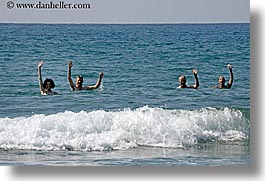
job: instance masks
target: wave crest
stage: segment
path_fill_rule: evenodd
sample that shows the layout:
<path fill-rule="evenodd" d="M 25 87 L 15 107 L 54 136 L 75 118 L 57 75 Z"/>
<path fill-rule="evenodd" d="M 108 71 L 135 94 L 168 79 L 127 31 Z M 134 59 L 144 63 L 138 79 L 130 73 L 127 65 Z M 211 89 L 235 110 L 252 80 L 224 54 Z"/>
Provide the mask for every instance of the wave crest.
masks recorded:
<path fill-rule="evenodd" d="M 237 109 L 227 108 L 218 109 L 214 108 L 204 108 L 197 110 L 167 110 L 159 108 L 150 108 L 147 106 L 133 110 L 128 108 L 121 111 L 109 111 L 99 110 L 90 112 L 82 111 L 75 113 L 70 111 L 49 115 L 40 114 L 29 117 L 5 118 L 0 118 L 0 148 L 5 149 L 22 149 L 45 150 L 79 150 L 90 151 L 123 150 L 140 146 L 147 146 L 173 148 L 181 148 L 214 141 L 232 142 L 239 141 L 246 141 L 249 137 L 249 121 L 243 113 L 243 112 Z"/>

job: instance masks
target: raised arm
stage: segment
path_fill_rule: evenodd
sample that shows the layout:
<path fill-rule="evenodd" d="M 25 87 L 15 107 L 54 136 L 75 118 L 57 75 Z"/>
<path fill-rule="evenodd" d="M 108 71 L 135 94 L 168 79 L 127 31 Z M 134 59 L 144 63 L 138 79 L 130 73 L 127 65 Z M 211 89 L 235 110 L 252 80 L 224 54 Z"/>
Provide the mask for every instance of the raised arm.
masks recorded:
<path fill-rule="evenodd" d="M 71 69 L 73 65 L 72 61 L 69 61 L 68 64 L 68 77 L 67 75 L 69 83 L 72 90 L 76 89 L 75 88 L 75 85 L 72 80 L 71 75 Z"/>
<path fill-rule="evenodd" d="M 45 61 L 42 61 L 38 63 L 38 74 L 39 86 L 41 94 L 42 94 L 46 91 L 45 90 L 43 86 L 42 76 L 41 71 L 41 67 L 43 66 L 44 62 Z"/>
<path fill-rule="evenodd" d="M 99 88 L 100 85 L 103 77 L 104 75 L 104 74 L 102 71 L 99 75 L 98 81 L 97 81 L 95 85 L 91 86 L 88 86 L 82 88 L 85 90 L 90 90 Z"/>
<path fill-rule="evenodd" d="M 195 83 L 194 85 L 187 85 L 186 88 L 190 88 L 197 89 L 199 86 L 199 82 L 197 74 L 198 74 L 198 70 L 197 69 L 193 69 L 193 71 L 192 71 L 194 75 Z"/>
<path fill-rule="evenodd" d="M 232 66 L 229 64 L 228 63 L 228 67 L 230 74 L 230 78 L 227 84 L 227 88 L 231 88 L 232 87 L 233 79 L 234 79 L 232 70 Z"/>
<path fill-rule="evenodd" d="M 194 78 L 195 80 L 194 89 L 197 89 L 199 86 L 199 82 L 198 77 L 197 73 L 198 75 L 198 70 L 197 69 L 193 69 Z"/>

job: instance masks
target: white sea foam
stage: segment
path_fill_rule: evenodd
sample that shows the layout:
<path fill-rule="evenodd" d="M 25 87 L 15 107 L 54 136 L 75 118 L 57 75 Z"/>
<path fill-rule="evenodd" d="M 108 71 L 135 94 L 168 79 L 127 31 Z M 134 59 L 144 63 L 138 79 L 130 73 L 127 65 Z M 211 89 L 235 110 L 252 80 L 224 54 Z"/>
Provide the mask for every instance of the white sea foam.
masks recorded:
<path fill-rule="evenodd" d="M 5 149 L 23 149 L 46 150 L 82 150 L 87 151 L 122 150 L 140 146 L 148 146 L 174 148 L 180 148 L 195 145 L 202 142 L 221 141 L 245 141 L 249 136 L 249 122 L 240 110 L 227 108 L 221 109 L 209 108 L 205 108 L 198 110 L 166 110 L 159 108 L 150 108 L 146 106 L 135 110 L 127 109 L 115 112 L 99 110 L 90 112 L 83 111 L 76 113 L 70 111 L 49 115 L 40 114 L 29 117 L 5 118 L 0 118 L 0 148 Z"/>

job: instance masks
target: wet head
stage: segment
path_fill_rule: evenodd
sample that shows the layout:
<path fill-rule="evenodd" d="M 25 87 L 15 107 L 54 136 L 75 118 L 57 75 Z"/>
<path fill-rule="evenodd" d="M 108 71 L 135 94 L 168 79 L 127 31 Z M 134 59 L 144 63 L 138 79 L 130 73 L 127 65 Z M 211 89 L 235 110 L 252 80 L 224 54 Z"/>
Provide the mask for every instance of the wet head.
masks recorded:
<path fill-rule="evenodd" d="M 186 77 L 183 75 L 182 74 L 179 78 L 179 81 L 180 85 L 186 85 Z"/>
<path fill-rule="evenodd" d="M 76 79 L 76 86 L 78 87 L 82 87 L 83 81 L 83 77 L 81 76 L 77 76 Z"/>
<path fill-rule="evenodd" d="M 224 76 L 220 76 L 218 80 L 219 85 L 220 84 L 224 84 L 226 81 Z"/>
<path fill-rule="evenodd" d="M 43 87 L 49 91 L 53 88 L 55 87 L 54 81 L 51 79 L 46 79 L 43 84 Z"/>

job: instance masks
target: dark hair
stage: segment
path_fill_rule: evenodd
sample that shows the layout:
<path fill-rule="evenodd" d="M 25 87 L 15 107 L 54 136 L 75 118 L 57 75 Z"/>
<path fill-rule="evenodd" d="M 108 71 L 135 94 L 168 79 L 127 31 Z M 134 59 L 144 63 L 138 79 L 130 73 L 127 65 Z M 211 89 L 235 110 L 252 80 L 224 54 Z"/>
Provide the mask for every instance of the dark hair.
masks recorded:
<path fill-rule="evenodd" d="M 45 79 L 44 84 L 43 82 L 43 87 L 47 87 L 46 86 L 49 81 L 51 85 L 51 88 L 54 88 L 55 86 L 55 84 L 53 80 L 51 79 Z"/>
<path fill-rule="evenodd" d="M 77 78 L 75 79 L 80 78 L 83 82 L 83 76 L 79 75 L 75 77 Z"/>

